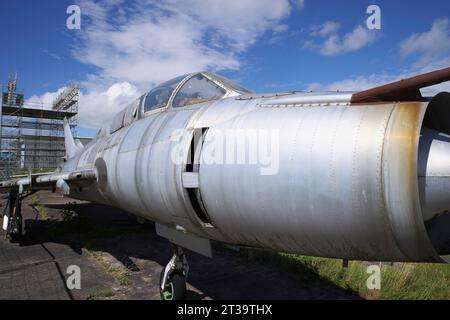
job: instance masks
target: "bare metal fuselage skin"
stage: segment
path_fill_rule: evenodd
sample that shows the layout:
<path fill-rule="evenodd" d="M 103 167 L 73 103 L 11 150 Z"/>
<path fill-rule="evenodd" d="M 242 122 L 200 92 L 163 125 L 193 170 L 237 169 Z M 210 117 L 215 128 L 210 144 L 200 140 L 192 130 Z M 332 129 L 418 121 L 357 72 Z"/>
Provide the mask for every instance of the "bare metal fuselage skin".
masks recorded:
<path fill-rule="evenodd" d="M 270 248 L 275 250 L 317 256 L 383 261 L 419 261 L 442 262 L 448 252 L 438 252 L 425 225 L 427 206 L 424 194 L 419 191 L 419 184 L 425 189 L 426 173 L 418 179 L 419 139 L 428 102 L 369 104 L 351 105 L 349 95 L 338 94 L 321 97 L 305 94 L 292 94 L 284 96 L 247 96 L 233 97 L 177 109 L 162 109 L 146 115 L 129 116 L 128 125 L 111 134 L 102 132 L 76 156 L 62 165 L 61 172 L 95 168 L 99 177 L 96 184 L 70 189 L 72 197 L 108 204 L 124 209 L 141 217 L 206 238 L 234 244 Z M 203 155 L 214 153 L 207 141 L 214 131 L 221 132 L 230 139 L 235 139 L 235 130 L 272 130 L 278 134 L 277 169 L 276 174 L 261 174 L 261 164 L 200 163 L 193 173 L 197 180 L 197 200 L 193 199 L 183 178 L 189 167 L 187 158 L 180 163 L 172 160 L 173 152 L 187 156 L 195 131 L 205 132 L 204 143 L 198 148 Z M 210 220 L 207 224 L 194 209 L 194 201 L 199 201 Z M 439 180 L 447 189 L 439 199 L 445 207 L 448 203 L 448 180 Z M 449 177 L 448 167 L 443 166 L 442 177 Z"/>

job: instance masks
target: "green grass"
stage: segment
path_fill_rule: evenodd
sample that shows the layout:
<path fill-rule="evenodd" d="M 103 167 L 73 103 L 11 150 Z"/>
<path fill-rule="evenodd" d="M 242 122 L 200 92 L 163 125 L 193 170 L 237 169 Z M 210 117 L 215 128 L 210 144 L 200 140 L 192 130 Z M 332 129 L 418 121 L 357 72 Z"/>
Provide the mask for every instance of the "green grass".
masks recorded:
<path fill-rule="evenodd" d="M 93 300 L 101 298 L 106 298 L 113 297 L 114 295 L 113 291 L 109 289 L 105 289 L 107 290 L 94 291 L 96 292 L 91 293 L 87 299 L 89 300 Z"/>
<path fill-rule="evenodd" d="M 35 205 L 39 204 L 39 198 L 35 195 L 34 194 L 31 198 L 31 205 L 35 206 Z"/>
<path fill-rule="evenodd" d="M 45 220 L 48 219 L 48 209 L 44 206 L 40 204 L 35 204 L 34 207 L 38 213 L 38 214 L 40 218 Z"/>
<path fill-rule="evenodd" d="M 128 271 L 125 268 L 121 267 L 116 267 L 111 265 L 106 258 L 104 253 L 103 252 L 90 250 L 91 254 L 94 258 L 106 271 L 109 274 L 122 286 L 127 286 L 131 284 L 131 282 L 128 275 Z"/>
<path fill-rule="evenodd" d="M 120 268 L 110 267 L 107 271 L 112 274 L 117 281 L 121 286 L 127 286 L 131 284 L 131 282 L 128 276 L 128 273 L 126 269 Z"/>
<path fill-rule="evenodd" d="M 49 218 L 48 209 L 48 208 L 43 205 L 39 203 L 39 197 L 35 195 L 31 197 L 31 205 L 34 210 L 38 213 L 39 218 L 46 220 Z"/>
<path fill-rule="evenodd" d="M 67 222 L 79 221 L 80 220 L 78 215 L 76 211 L 72 209 L 71 208 L 72 205 L 69 203 L 68 207 L 64 209 L 60 210 L 61 218 L 62 216 L 62 221 Z"/>
<path fill-rule="evenodd" d="M 367 273 L 367 266 L 371 263 L 354 261 L 350 262 L 348 268 L 342 268 L 342 260 L 325 258 L 309 257 L 299 255 L 279 253 L 250 249 L 245 249 L 240 252 L 246 259 L 274 264 L 291 271 L 299 272 L 307 277 L 324 279 L 336 285 L 367 299 L 450 299 L 450 265 L 442 264 L 428 264 L 398 263 L 393 265 L 381 264 L 381 285 L 381 290 L 371 290 L 367 288 L 366 282 L 370 274 Z"/>

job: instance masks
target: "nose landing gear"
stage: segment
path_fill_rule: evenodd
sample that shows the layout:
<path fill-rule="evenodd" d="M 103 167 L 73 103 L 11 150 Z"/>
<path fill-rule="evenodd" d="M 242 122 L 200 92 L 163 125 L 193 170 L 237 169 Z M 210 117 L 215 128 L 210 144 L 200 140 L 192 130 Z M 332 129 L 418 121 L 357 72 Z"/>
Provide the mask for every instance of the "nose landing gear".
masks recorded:
<path fill-rule="evenodd" d="M 23 218 L 21 212 L 22 204 L 22 200 L 34 192 L 24 193 L 19 190 L 14 189 L 9 192 L 7 197 L 7 201 L 3 213 L 3 221 L 2 226 L 6 233 L 6 237 L 13 241 L 18 240 L 23 234 L 24 225 Z"/>
<path fill-rule="evenodd" d="M 162 300 L 181 300 L 185 299 L 186 295 L 186 281 L 189 271 L 189 267 L 183 248 L 177 245 L 173 245 L 173 249 L 174 253 L 171 259 L 167 265 L 161 272 L 160 279 L 160 294 Z"/>
<path fill-rule="evenodd" d="M 23 221 L 21 213 L 21 204 L 22 200 L 18 193 L 14 190 L 10 190 L 12 191 L 8 195 L 8 200 L 7 200 L 3 214 L 3 228 L 6 232 L 6 236 L 12 240 L 22 235 L 22 231 Z"/>

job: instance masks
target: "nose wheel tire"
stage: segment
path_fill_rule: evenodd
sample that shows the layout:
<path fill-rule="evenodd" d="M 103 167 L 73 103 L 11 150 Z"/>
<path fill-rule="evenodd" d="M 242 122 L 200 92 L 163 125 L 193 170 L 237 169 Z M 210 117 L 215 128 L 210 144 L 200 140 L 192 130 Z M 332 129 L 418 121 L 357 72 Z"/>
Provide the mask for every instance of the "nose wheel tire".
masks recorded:
<path fill-rule="evenodd" d="M 186 296 L 186 281 L 185 277 L 181 274 L 176 272 L 174 272 L 168 276 L 164 289 L 160 289 L 161 300 L 184 300 Z M 162 283 L 164 275 L 164 267 L 161 272 L 160 279 L 160 288 Z"/>
<path fill-rule="evenodd" d="M 2 215 L 3 228 L 6 232 L 6 237 L 12 242 L 18 242 L 23 234 L 23 227 L 24 223 L 23 218 L 21 214 L 21 209 L 22 199 L 26 197 L 17 192 L 17 190 L 12 190 L 8 195 L 7 201 Z"/>

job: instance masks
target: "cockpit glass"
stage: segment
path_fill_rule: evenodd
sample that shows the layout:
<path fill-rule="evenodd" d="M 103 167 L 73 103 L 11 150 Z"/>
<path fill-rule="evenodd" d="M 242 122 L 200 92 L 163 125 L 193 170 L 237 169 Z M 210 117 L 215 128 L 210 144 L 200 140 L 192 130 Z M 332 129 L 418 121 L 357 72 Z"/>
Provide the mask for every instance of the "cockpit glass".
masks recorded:
<path fill-rule="evenodd" d="M 226 91 L 204 76 L 200 73 L 195 75 L 186 82 L 181 87 L 175 97 L 172 104 L 174 108 L 192 105 L 222 98 L 226 93 Z"/>
<path fill-rule="evenodd" d="M 145 112 L 159 108 L 165 107 L 167 104 L 174 90 L 177 86 L 187 75 L 183 75 L 163 83 L 156 87 L 151 90 L 147 96 L 145 102 L 144 108 L 144 112 Z"/>
<path fill-rule="evenodd" d="M 231 80 L 227 78 L 214 74 L 214 78 L 215 77 L 226 86 L 237 92 L 242 93 L 252 93 L 252 91 L 244 87 L 238 83 Z"/>

